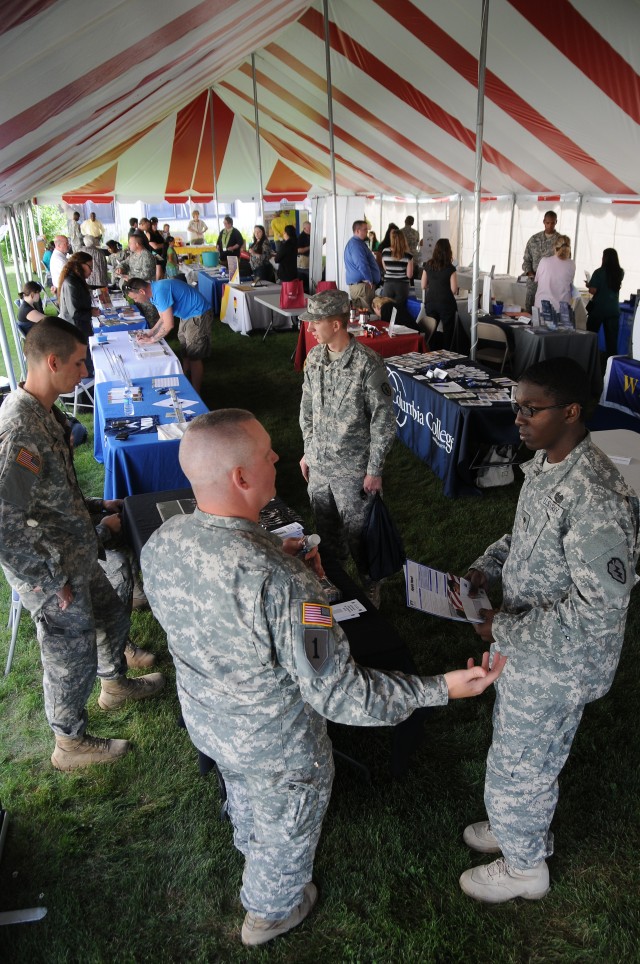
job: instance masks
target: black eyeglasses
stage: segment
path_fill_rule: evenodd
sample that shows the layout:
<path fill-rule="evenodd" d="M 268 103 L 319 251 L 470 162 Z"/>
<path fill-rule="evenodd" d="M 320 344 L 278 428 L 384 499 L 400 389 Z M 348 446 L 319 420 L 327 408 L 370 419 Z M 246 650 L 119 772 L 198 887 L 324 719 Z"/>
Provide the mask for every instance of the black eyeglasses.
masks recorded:
<path fill-rule="evenodd" d="M 511 401 L 511 407 L 515 415 L 521 414 L 526 418 L 530 418 L 539 412 L 547 410 L 565 408 L 569 403 L 540 407 L 534 407 L 525 405 L 521 405 L 514 401 Z"/>

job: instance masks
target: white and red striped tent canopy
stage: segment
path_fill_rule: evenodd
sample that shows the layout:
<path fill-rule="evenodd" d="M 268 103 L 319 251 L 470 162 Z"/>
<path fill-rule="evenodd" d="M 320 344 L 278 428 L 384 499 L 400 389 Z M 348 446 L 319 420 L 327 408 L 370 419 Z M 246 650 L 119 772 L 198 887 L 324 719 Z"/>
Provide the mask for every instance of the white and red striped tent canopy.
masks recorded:
<path fill-rule="evenodd" d="M 107 4 L 75 0 L 25 0 L 4 10 L 0 30 L 0 56 L 3 96 L 0 105 L 0 203 L 10 204 L 30 197 L 141 200 L 212 198 L 216 172 L 218 199 L 252 199 L 259 194 L 251 54 L 255 59 L 264 189 L 271 198 L 331 192 L 328 133 L 324 28 L 321 0 L 153 0 L 115 0 Z M 634 0 L 490 0 L 482 184 L 485 194 L 544 197 L 568 194 L 637 202 L 640 188 L 638 123 L 640 119 L 640 5 Z M 329 0 L 337 190 L 342 194 L 387 195 L 420 198 L 473 191 L 477 77 L 481 0 Z"/>

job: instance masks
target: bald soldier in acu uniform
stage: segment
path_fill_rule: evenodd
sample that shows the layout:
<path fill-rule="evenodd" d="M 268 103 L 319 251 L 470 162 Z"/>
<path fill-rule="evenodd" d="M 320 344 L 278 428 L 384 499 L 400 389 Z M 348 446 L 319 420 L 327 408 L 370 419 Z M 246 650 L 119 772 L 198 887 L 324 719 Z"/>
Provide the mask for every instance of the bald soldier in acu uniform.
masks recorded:
<path fill-rule="evenodd" d="M 639 499 L 606 456 L 592 444 L 583 419 L 589 395 L 587 375 L 572 358 L 554 358 L 531 367 L 520 377 L 513 404 L 522 442 L 537 454 L 524 468 L 525 476 L 512 533 L 495 542 L 473 563 L 468 578 L 479 587 L 501 577 L 504 601 L 500 610 L 485 612 L 485 622 L 474 627 L 484 642 L 508 656 L 508 665 L 496 688 L 493 739 L 487 760 L 485 803 L 489 820 L 468 826 L 463 839 L 474 851 L 503 853 L 495 862 L 465 871 L 459 879 L 464 892 L 479 900 L 496 904 L 518 896 L 533 899 L 544 897 L 550 885 L 546 858 L 554 852 L 550 827 L 558 798 L 558 776 L 565 763 L 586 704 L 606 694 L 614 678 L 622 646 L 630 593 L 637 581 Z"/>
<path fill-rule="evenodd" d="M 226 784 L 235 845 L 246 856 L 241 899 L 246 911 L 241 938 L 246 945 L 262 944 L 292 929 L 306 917 L 318 898 L 312 879 L 313 862 L 333 779 L 332 750 L 324 718 L 361 726 L 393 725 L 405 719 L 418 707 L 446 704 L 449 698 L 478 695 L 499 676 L 503 663 L 500 658 L 488 671 L 488 653 L 480 666 L 427 679 L 360 668 L 351 658 L 346 637 L 334 620 L 318 579 L 295 554 L 302 547 L 299 538 L 283 543 L 259 525 L 259 511 L 275 496 L 275 455 L 269 435 L 248 411 L 220 410 L 197 417 L 189 425 L 180 445 L 180 463 L 194 490 L 198 507 L 193 515 L 171 518 L 152 536 L 141 554 L 145 589 L 153 611 L 165 629 L 176 668 L 178 692 L 186 725 L 196 747 L 216 761 Z M 309 562 L 321 569 L 318 556 Z"/>

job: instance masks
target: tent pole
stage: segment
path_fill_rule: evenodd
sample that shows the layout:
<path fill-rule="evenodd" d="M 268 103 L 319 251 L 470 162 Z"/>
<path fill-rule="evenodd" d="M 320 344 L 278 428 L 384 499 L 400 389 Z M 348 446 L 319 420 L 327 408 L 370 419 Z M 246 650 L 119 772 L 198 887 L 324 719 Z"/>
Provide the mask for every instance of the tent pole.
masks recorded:
<path fill-rule="evenodd" d="M 6 304 L 10 323 L 21 373 L 22 380 L 26 377 L 26 368 L 20 335 L 14 310 L 14 306 L 11 297 L 4 261 L 0 251 L 0 284 Z M 5 354 L 4 341 L 2 349 L 8 376 L 12 385 L 15 390 L 15 375 L 8 348 Z M 1 335 L 6 342 L 6 333 L 4 325 L 4 321 L 2 321 L 2 330 Z M 9 358 L 9 363 L 7 366 L 7 355 Z"/>
<path fill-rule="evenodd" d="M 578 244 L 578 240 L 580 221 L 581 211 L 583 200 L 583 195 L 581 194 L 579 195 L 576 219 L 575 237 L 574 242 L 573 253 L 572 258 L 573 256 L 574 263 L 576 263 Z"/>
<path fill-rule="evenodd" d="M 30 236 L 26 214 L 26 205 L 24 202 L 18 206 L 18 208 L 22 230 L 23 243 L 26 263 L 27 275 L 32 276 L 34 272 L 31 270 L 31 245 Z"/>
<path fill-rule="evenodd" d="M 264 194 L 261 159 L 260 132 L 259 112 L 258 107 L 256 74 L 255 65 L 255 54 L 252 53 L 251 57 L 254 107 L 256 136 L 257 152 L 259 183 L 259 189 L 260 223 L 264 225 Z"/>
<path fill-rule="evenodd" d="M 458 263 L 459 264 L 461 256 L 461 249 L 462 211 L 462 196 L 460 193 L 458 196 L 458 227 L 457 236 L 456 255 Z"/>
<path fill-rule="evenodd" d="M 480 207 L 481 199 L 482 159 L 484 107 L 484 98 L 489 5 L 489 0 L 483 0 L 482 13 L 480 52 L 478 67 L 478 89 L 476 135 L 475 170 L 474 203 L 474 233 L 472 299 L 471 326 L 471 358 L 475 360 L 477 345 L 478 294 L 479 280 Z"/>
<path fill-rule="evenodd" d="M 13 367 L 3 319 L 1 309 L 0 312 L 0 343 L 6 371 L 9 381 L 11 389 L 15 391 L 17 387 L 17 384 Z"/>
<path fill-rule="evenodd" d="M 383 228 L 383 196 L 381 192 L 380 198 L 380 202 L 379 225 L 379 232 L 378 236 L 380 241 L 384 237 Z"/>
<path fill-rule="evenodd" d="M 36 200 L 35 206 L 37 219 L 38 229 L 38 234 L 43 237 L 42 222 L 40 210 L 40 206 L 38 205 Z"/>
<path fill-rule="evenodd" d="M 510 274 L 511 259 L 512 253 L 513 233 L 515 212 L 516 196 L 514 193 L 512 196 L 512 203 L 510 223 L 509 241 L 508 250 L 507 273 Z"/>
<path fill-rule="evenodd" d="M 216 209 L 216 219 L 219 227 L 219 205 L 215 149 L 214 121 L 213 102 L 213 86 L 209 90 L 209 103 L 211 123 L 212 157 L 212 167 L 214 186 L 214 193 Z"/>
<path fill-rule="evenodd" d="M 8 218 L 9 233 L 11 242 L 12 253 L 17 284 L 19 289 L 23 288 L 24 283 L 27 279 L 23 276 L 23 271 L 16 233 L 16 226 L 14 220 L 12 209 L 9 209 Z"/>
<path fill-rule="evenodd" d="M 334 246 L 336 273 L 336 284 L 340 289 L 341 263 L 338 247 L 337 200 L 334 135 L 332 100 L 331 64 L 329 26 L 328 0 L 323 0 L 324 33 L 327 87 L 327 99 L 331 179 L 333 202 L 334 237 Z"/>
<path fill-rule="evenodd" d="M 38 277 L 39 282 L 44 288 L 44 281 L 42 271 L 42 265 L 40 255 L 38 248 L 37 238 L 31 203 L 29 201 L 26 206 L 26 212 L 30 231 L 34 262 L 35 266 L 35 272 Z"/>

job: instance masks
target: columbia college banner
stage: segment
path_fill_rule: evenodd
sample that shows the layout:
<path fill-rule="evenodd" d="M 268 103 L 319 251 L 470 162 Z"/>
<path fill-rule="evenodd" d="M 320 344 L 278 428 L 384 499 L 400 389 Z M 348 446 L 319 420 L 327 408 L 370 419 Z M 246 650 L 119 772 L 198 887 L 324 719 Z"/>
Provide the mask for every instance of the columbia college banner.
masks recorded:
<path fill-rule="evenodd" d="M 436 475 L 443 480 L 444 495 L 451 497 L 460 494 L 461 484 L 456 472 L 459 449 L 462 418 L 460 407 L 450 403 L 410 376 L 389 366 L 389 381 L 393 392 L 397 437 L 422 460 L 427 463 Z"/>
<path fill-rule="evenodd" d="M 640 419 L 640 362 L 626 357 L 619 357 L 613 356 L 608 359 L 604 388 L 601 399 L 601 404 L 607 407 L 619 409 Z"/>

